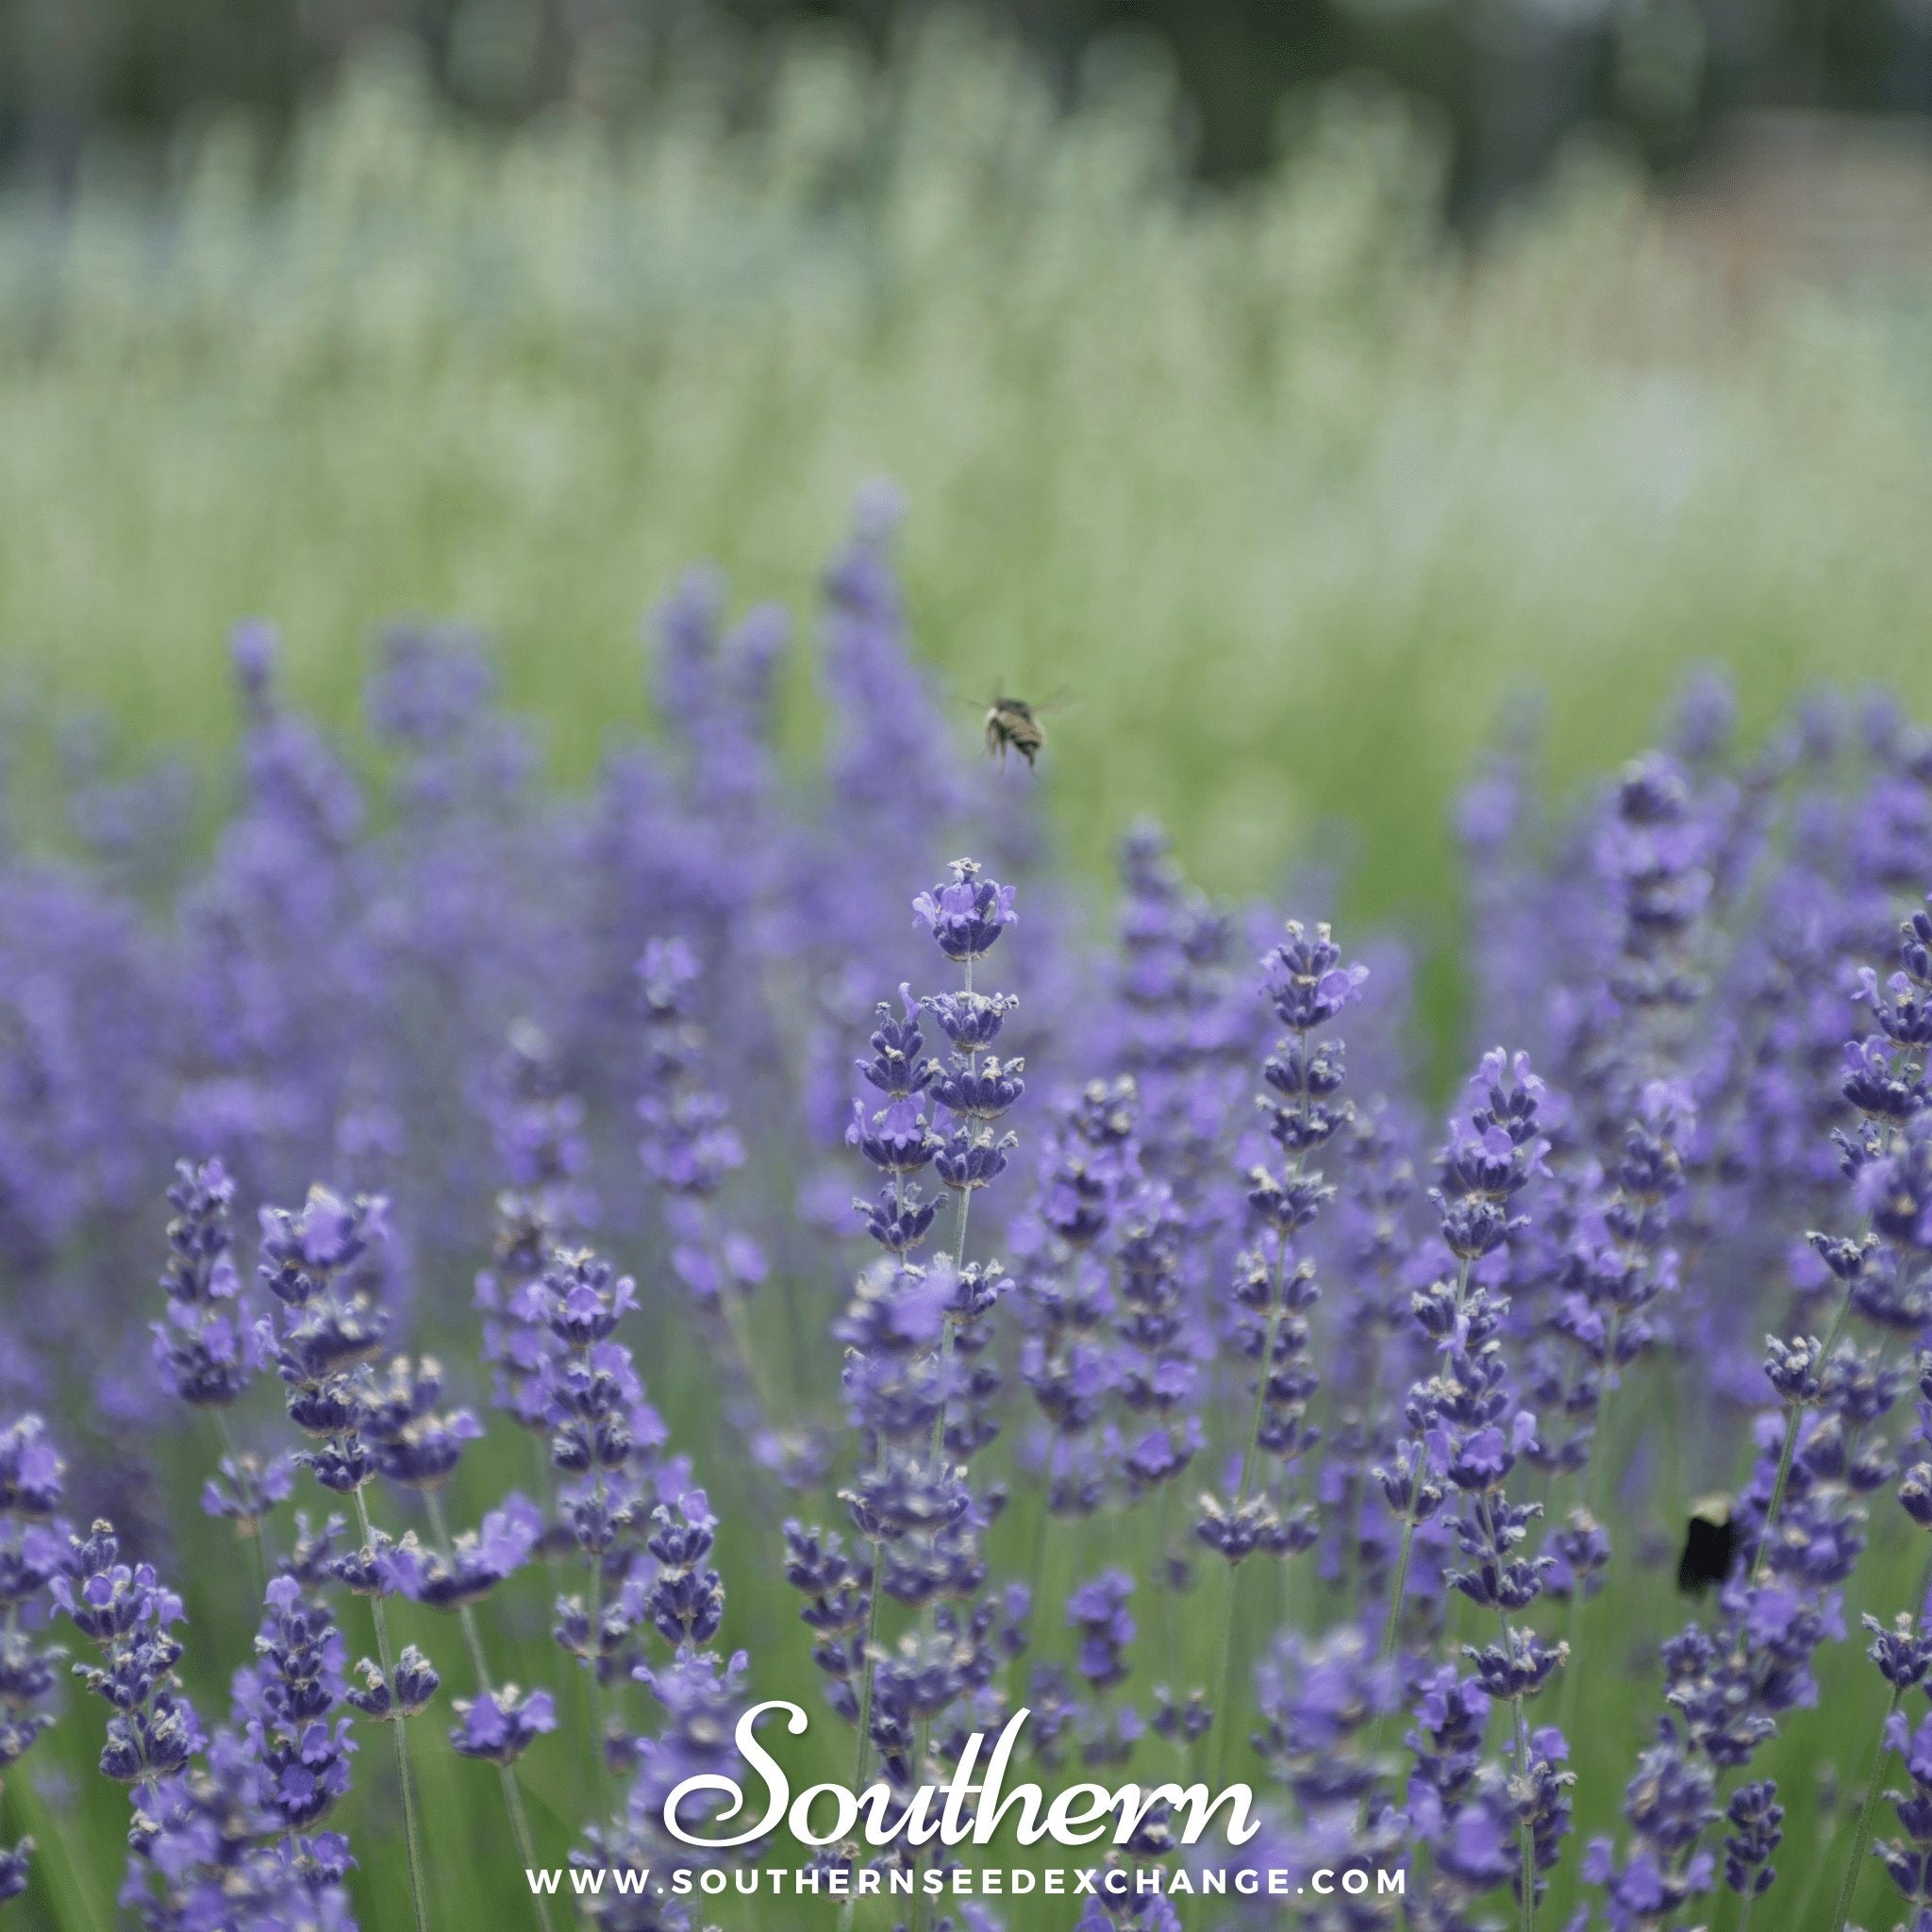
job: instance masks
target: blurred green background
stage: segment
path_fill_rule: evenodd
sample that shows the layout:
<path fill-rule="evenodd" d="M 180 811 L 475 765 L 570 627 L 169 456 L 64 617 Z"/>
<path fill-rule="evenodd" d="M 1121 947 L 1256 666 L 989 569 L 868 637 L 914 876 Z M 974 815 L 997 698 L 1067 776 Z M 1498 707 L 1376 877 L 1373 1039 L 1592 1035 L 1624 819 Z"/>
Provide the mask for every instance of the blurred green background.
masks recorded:
<path fill-rule="evenodd" d="M 1631 752 L 1691 660 L 1727 660 L 1754 722 L 1820 676 L 1924 687 L 1932 456 L 1922 281 L 1932 211 L 1916 139 L 1892 123 L 1787 114 L 1732 124 L 1684 184 L 1657 188 L 1607 137 L 1585 130 L 1507 209 L 1469 232 L 1444 221 L 1450 141 L 1428 110 L 1370 76 L 1284 95 L 1277 161 L 1242 181 L 1208 183 L 1191 167 L 1175 70 L 1146 40 L 1096 42 L 1063 98 L 1030 48 L 960 16 L 939 16 L 881 64 L 837 29 L 805 25 L 762 43 L 763 108 L 741 112 L 726 42 L 702 44 L 625 128 L 566 107 L 499 127 L 448 104 L 408 41 L 383 41 L 280 136 L 239 111 L 177 134 L 164 185 L 131 175 L 107 141 L 61 199 L 24 182 L 0 204 L 0 681 L 32 718 L 93 701 L 147 741 L 205 756 L 229 730 L 225 631 L 251 613 L 285 628 L 295 691 L 337 721 L 353 714 L 371 625 L 398 612 L 470 617 L 497 638 L 512 700 L 548 717 L 559 768 L 581 774 L 608 724 L 643 715 L 637 619 L 691 559 L 721 561 L 743 598 L 782 597 L 808 624 L 815 579 L 867 478 L 895 477 L 909 503 L 902 550 L 917 638 L 960 701 L 1072 689 L 1041 774 L 1080 858 L 1097 862 L 1135 810 L 1158 812 L 1208 884 L 1253 887 L 1310 849 L 1353 862 L 1350 910 L 1402 910 L 1438 932 L 1454 901 L 1443 802 L 1511 708 L 1541 703 L 1557 779 Z"/>

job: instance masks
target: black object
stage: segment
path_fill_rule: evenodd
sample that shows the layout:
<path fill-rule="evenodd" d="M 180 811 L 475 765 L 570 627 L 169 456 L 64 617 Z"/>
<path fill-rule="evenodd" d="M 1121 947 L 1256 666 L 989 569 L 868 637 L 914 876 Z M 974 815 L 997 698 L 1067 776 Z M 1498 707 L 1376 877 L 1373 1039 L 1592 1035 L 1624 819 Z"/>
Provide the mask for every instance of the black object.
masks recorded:
<path fill-rule="evenodd" d="M 1732 1517 L 1733 1501 L 1728 1495 L 1715 1494 L 1696 1502 L 1689 1515 L 1684 1544 L 1677 1571 L 1678 1589 L 1689 1594 L 1699 1594 L 1714 1585 L 1722 1584 L 1729 1574 L 1739 1550 L 1740 1531 Z"/>

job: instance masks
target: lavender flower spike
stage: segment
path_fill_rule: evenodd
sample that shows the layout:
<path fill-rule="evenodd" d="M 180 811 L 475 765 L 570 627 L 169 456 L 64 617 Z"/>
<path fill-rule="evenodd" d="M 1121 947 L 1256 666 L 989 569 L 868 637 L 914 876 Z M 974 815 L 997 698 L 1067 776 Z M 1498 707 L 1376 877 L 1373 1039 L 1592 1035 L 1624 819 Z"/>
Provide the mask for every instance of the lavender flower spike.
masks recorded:
<path fill-rule="evenodd" d="M 40 1632 L 64 1557 L 65 1528 L 57 1516 L 62 1498 L 63 1466 L 38 1416 L 24 1416 L 0 1434 L 0 1773 L 7 1776 L 55 1721 L 50 1705 L 62 1651 L 41 1641 Z M 33 1841 L 25 1838 L 9 1849 L 0 1845 L 0 1904 L 25 1890 Z"/>

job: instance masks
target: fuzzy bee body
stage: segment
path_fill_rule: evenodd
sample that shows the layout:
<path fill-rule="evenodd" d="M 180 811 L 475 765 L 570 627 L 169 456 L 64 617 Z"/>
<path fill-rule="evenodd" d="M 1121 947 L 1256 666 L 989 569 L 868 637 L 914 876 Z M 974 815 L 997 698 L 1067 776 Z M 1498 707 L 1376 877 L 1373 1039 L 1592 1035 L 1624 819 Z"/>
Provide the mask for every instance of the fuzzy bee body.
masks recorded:
<path fill-rule="evenodd" d="M 984 729 L 988 753 L 1004 763 L 1008 751 L 1019 753 L 1032 770 L 1037 756 L 1046 743 L 1046 735 L 1035 708 L 1024 700 L 997 695 L 987 709 Z"/>
<path fill-rule="evenodd" d="M 1736 1559 L 1740 1541 L 1740 1529 L 1733 1517 L 1733 1501 L 1728 1495 L 1717 1493 L 1700 1499 L 1690 1507 L 1677 1574 L 1678 1589 L 1688 1594 L 1701 1594 L 1706 1589 L 1724 1583 Z"/>

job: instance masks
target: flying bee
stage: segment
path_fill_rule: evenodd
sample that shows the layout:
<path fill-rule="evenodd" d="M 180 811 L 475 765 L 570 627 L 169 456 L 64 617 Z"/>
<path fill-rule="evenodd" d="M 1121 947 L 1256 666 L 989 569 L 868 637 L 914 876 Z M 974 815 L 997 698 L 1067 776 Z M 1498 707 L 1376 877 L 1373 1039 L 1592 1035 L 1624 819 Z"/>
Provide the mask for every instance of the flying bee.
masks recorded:
<path fill-rule="evenodd" d="M 1020 754 L 1031 769 L 1047 741 L 1041 716 L 1058 706 L 1064 694 L 1058 693 L 1042 704 L 1034 705 L 1016 697 L 996 694 L 985 710 L 984 732 L 988 753 L 1004 763 L 1008 750 Z"/>
<path fill-rule="evenodd" d="M 1728 1576 L 1739 1551 L 1741 1532 L 1733 1516 L 1734 1502 L 1727 1494 L 1716 1493 L 1699 1499 L 1690 1509 L 1677 1574 L 1678 1590 L 1688 1594 L 1699 1594 L 1713 1585 L 1722 1585 Z"/>

